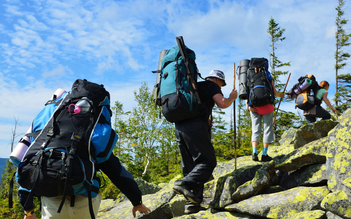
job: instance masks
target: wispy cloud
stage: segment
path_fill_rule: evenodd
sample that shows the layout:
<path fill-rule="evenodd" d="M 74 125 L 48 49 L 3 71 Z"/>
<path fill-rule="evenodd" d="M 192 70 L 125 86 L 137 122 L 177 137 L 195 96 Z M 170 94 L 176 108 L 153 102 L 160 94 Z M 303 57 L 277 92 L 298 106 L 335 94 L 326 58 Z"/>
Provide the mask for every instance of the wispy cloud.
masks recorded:
<path fill-rule="evenodd" d="M 104 0 L 99 1 L 15 0 L 7 0 L 0 3 L 0 94 L 1 99 L 0 116 L 0 145 L 9 138 L 11 126 L 14 118 L 19 118 L 19 122 L 25 132 L 33 118 L 56 89 L 60 87 L 69 90 L 74 79 L 83 78 L 106 85 L 111 94 L 112 102 L 119 100 L 128 111 L 135 105 L 133 91 L 137 90 L 142 82 L 146 82 L 152 87 L 155 82 L 155 75 L 150 73 L 157 68 L 159 52 L 176 45 L 175 36 L 183 35 L 187 46 L 196 52 L 198 69 L 205 76 L 213 69 L 223 70 L 229 83 L 223 90 L 224 95 L 228 95 L 233 86 L 233 61 L 238 65 L 240 60 L 253 57 L 269 57 L 270 41 L 267 31 L 269 18 L 273 17 L 280 26 L 285 29 L 286 40 L 278 44 L 277 55 L 282 62 L 291 62 L 291 66 L 283 69 L 292 72 L 291 85 L 300 76 L 307 73 L 314 73 L 319 80 L 329 80 L 333 87 L 334 79 L 334 69 L 336 1 L 324 0 L 264 0 L 260 1 L 202 0 L 187 1 L 183 0 L 138 0 L 126 1 Z M 350 17 L 350 7 L 345 7 L 346 18 Z M 293 106 L 283 105 L 284 109 L 294 110 Z M 0 158 L 6 154 L 0 150 Z M 232 109 L 227 109 L 229 116 Z"/>

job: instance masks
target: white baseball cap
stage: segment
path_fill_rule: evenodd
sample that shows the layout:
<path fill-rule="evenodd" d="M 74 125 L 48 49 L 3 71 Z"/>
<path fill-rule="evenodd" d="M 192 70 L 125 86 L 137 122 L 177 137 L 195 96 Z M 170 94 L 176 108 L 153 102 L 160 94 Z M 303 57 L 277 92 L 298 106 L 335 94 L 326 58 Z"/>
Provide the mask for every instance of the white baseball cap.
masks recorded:
<path fill-rule="evenodd" d="M 223 86 L 227 85 L 226 84 L 225 80 L 225 76 L 223 72 L 219 70 L 212 70 L 209 74 L 209 75 L 205 77 L 205 81 L 207 78 L 211 78 L 215 77 L 213 78 L 218 78 L 222 80 L 223 80 L 224 84 Z"/>

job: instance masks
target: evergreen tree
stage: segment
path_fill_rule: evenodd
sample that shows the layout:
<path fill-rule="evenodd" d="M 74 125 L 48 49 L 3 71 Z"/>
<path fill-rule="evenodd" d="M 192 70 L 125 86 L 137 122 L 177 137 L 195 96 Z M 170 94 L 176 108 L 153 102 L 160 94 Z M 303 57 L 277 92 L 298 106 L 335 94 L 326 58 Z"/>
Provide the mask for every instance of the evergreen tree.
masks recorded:
<path fill-rule="evenodd" d="M 339 105 L 337 108 L 337 110 L 341 112 L 345 112 L 348 108 L 351 108 L 351 74 L 341 74 L 337 76 L 338 80 L 338 93 L 336 96 L 338 99 Z"/>
<path fill-rule="evenodd" d="M 219 160 L 229 160 L 234 158 L 234 150 L 232 138 L 233 138 L 233 132 L 229 132 L 227 128 L 229 124 L 223 118 L 224 115 L 225 117 L 225 112 L 220 108 L 216 105 L 215 105 L 213 109 L 213 114 L 212 112 L 213 118 L 211 132 L 211 139 L 213 146 L 215 150 L 216 156 Z"/>
<path fill-rule="evenodd" d="M 285 40 L 285 37 L 283 36 L 285 29 L 280 27 L 278 23 L 272 18 L 269 21 L 268 32 L 270 36 L 271 43 L 270 48 L 271 46 L 270 60 L 271 72 L 274 82 L 276 88 L 278 92 L 282 92 L 285 86 L 286 82 L 281 82 L 279 79 L 280 76 L 288 75 L 288 71 L 281 71 L 277 69 L 281 68 L 285 66 L 290 66 L 290 62 L 283 62 L 279 60 L 276 53 L 278 42 L 281 42 Z M 282 133 L 289 128 L 299 123 L 299 117 L 293 113 L 288 112 L 281 109 L 279 109 L 275 122 L 274 126 L 276 139 L 280 138 Z M 276 103 L 279 102 L 280 98 L 276 98 Z M 288 99 L 284 101 L 289 101 Z"/>
<path fill-rule="evenodd" d="M 271 71 L 273 79 L 274 79 L 275 85 L 277 89 L 281 89 L 284 87 L 285 83 L 281 83 L 279 79 L 279 75 L 280 76 L 288 74 L 288 71 L 281 71 L 276 69 L 286 66 L 290 66 L 290 62 L 286 62 L 284 63 L 278 59 L 277 54 L 276 56 L 277 45 L 279 41 L 281 42 L 285 40 L 285 37 L 282 37 L 285 31 L 284 27 L 282 30 L 278 23 L 272 18 L 269 20 L 269 24 L 267 32 L 269 33 L 271 42 L 270 48 L 271 46 L 270 61 Z"/>
<path fill-rule="evenodd" d="M 13 176 L 17 169 L 18 168 L 9 161 L 6 161 L 6 166 L 2 173 L 1 177 L 0 190 L 0 218 L 12 218 L 14 219 L 19 218 L 23 218 L 23 212 L 22 207 L 19 201 L 18 190 L 19 187 L 14 177 Z M 15 118 L 15 125 L 12 131 L 11 142 L 11 153 L 14 148 L 14 143 L 17 142 L 16 139 L 18 136 L 16 133 L 18 120 Z M 36 215 L 39 219 L 41 216 L 40 207 L 40 203 L 38 198 L 34 196 L 34 203 L 36 207 L 35 212 Z M 13 204 L 12 208 L 9 208 L 10 188 L 11 183 L 13 185 L 12 198 Z M 10 181 L 13 180 L 13 184 Z"/>
<path fill-rule="evenodd" d="M 237 130 L 237 156 L 246 156 L 252 154 L 251 135 L 251 120 L 250 113 L 246 108 L 245 100 L 240 100 L 239 98 L 238 105 L 238 109 Z"/>
<path fill-rule="evenodd" d="M 335 99 L 335 105 L 337 109 L 342 112 L 348 107 L 348 103 L 350 100 L 349 95 L 348 95 L 350 91 L 349 87 L 344 87 L 345 83 L 349 82 L 349 75 L 343 75 L 339 74 L 339 70 L 340 70 L 346 66 L 346 60 L 350 57 L 349 53 L 344 51 L 343 48 L 350 45 L 350 42 L 349 42 L 351 34 L 346 33 L 343 27 L 347 24 L 348 20 L 344 19 L 344 13 L 343 9 L 345 4 L 345 0 L 338 0 L 338 6 L 336 7 L 337 13 L 336 21 L 335 23 L 337 28 L 335 36 L 336 36 L 336 41 L 335 64 L 336 89 L 334 101 Z M 339 108 L 339 103 L 341 104 Z"/>

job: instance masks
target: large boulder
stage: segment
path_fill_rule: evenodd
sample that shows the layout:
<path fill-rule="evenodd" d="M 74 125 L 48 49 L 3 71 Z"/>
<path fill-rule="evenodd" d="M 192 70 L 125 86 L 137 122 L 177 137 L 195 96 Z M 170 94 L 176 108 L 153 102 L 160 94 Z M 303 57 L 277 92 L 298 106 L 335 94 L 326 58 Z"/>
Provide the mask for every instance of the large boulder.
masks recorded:
<path fill-rule="evenodd" d="M 295 149 L 296 148 L 298 148 L 308 143 L 313 141 L 327 136 L 329 131 L 333 129 L 333 128 L 339 123 L 334 121 L 328 120 L 321 120 L 304 126 L 303 126 L 299 129 L 296 132 L 293 140 Z"/>
<path fill-rule="evenodd" d="M 310 211 L 305 211 L 297 213 L 292 213 L 282 218 L 285 219 L 325 219 L 326 217 L 326 213 L 324 211 L 320 210 L 314 210 Z"/>
<path fill-rule="evenodd" d="M 258 162 L 249 161 L 248 164 L 252 164 L 247 166 L 239 168 L 237 170 L 220 177 L 209 182 L 205 184 L 204 193 L 204 199 L 203 203 L 205 207 L 216 208 L 214 209 L 223 208 L 228 204 L 233 203 L 232 195 L 235 190 L 240 186 L 246 182 L 252 180 L 255 175 L 257 170 L 261 168 L 262 164 Z"/>
<path fill-rule="evenodd" d="M 331 191 L 343 190 L 348 193 L 351 193 L 351 188 L 344 183 L 344 180 L 351 177 L 351 137 L 350 133 L 351 123 L 351 109 L 348 109 L 339 119 L 339 124 L 335 128 L 329 135 L 329 142 L 327 154 L 326 169 L 328 176 L 328 186 Z"/>
<path fill-rule="evenodd" d="M 135 180 L 139 188 L 142 193 L 142 195 L 154 194 L 162 189 L 161 187 L 152 183 L 147 182 L 139 178 L 136 178 Z M 116 201 L 116 203 L 126 201 L 124 200 L 128 200 L 126 196 L 122 193 L 121 193 L 117 196 Z"/>
<path fill-rule="evenodd" d="M 328 143 L 328 139 L 327 137 L 309 143 L 305 145 L 302 147 L 296 149 L 290 153 L 285 155 L 276 161 L 276 166 L 275 168 L 281 171 L 287 172 L 295 170 L 301 168 L 301 167 L 318 163 L 325 163 L 326 161 L 327 147 Z"/>
<path fill-rule="evenodd" d="M 305 166 L 295 171 L 290 172 L 286 172 L 280 181 L 280 186 L 286 189 L 289 189 L 294 187 L 305 186 L 327 185 L 327 181 L 326 166 L 325 164 L 312 164 L 314 165 Z"/>
<path fill-rule="evenodd" d="M 294 138 L 296 134 L 297 130 L 297 129 L 292 127 L 290 128 L 282 134 L 280 141 L 279 139 L 279 144 L 282 145 L 290 144 L 294 144 Z"/>
<path fill-rule="evenodd" d="M 309 211 L 319 209 L 321 209 L 320 204 L 324 197 L 328 195 L 329 191 L 326 186 L 321 187 L 301 187 L 293 188 L 289 190 L 277 193 L 271 194 L 258 195 L 242 201 L 236 204 L 228 205 L 225 209 L 229 211 L 234 211 L 242 213 L 260 217 L 273 218 L 282 218 L 290 214 L 294 214 L 298 212 Z"/>
<path fill-rule="evenodd" d="M 232 194 L 232 199 L 235 203 L 240 201 L 256 195 L 260 194 L 268 188 L 269 188 L 276 173 L 275 174 L 274 167 L 274 161 L 270 161 L 272 162 L 265 163 L 259 170 L 257 170 L 253 179 L 249 181 L 238 187 L 236 191 Z"/>
<path fill-rule="evenodd" d="M 304 126 L 298 129 L 290 129 L 281 136 L 280 145 L 273 145 L 269 147 L 269 155 L 273 157 L 273 161 L 264 163 L 252 161 L 251 156 L 238 157 L 236 161 L 219 162 L 213 173 L 213 179 L 204 185 L 204 199 L 201 205 L 205 208 L 196 214 L 184 215 L 184 205 L 186 201 L 183 196 L 175 194 L 172 188 L 175 180 L 182 178 L 178 175 L 168 183 L 157 186 L 140 180 L 136 180 L 143 193 L 143 203 L 151 209 L 151 213 L 147 215 L 138 214 L 137 218 L 165 219 L 172 218 L 182 219 L 217 218 L 283 218 L 287 219 L 298 218 L 332 219 L 351 218 L 351 136 L 350 132 L 351 120 L 351 111 L 347 110 L 336 122 L 330 121 L 321 121 Z M 131 211 L 133 205 L 122 196 L 115 200 L 103 200 L 99 210 L 98 218 L 133 218 Z"/>
<path fill-rule="evenodd" d="M 347 194 L 346 192 L 339 190 L 339 191 L 328 194 L 322 201 L 321 206 L 323 209 L 331 212 L 344 218 L 351 219 L 351 198 L 350 194 Z"/>
<path fill-rule="evenodd" d="M 168 185 L 156 193 L 143 196 L 143 203 L 153 211 L 148 215 L 138 215 L 137 219 L 138 218 L 153 219 L 161 218 L 160 219 L 174 218 L 172 217 L 177 216 L 183 215 L 184 211 L 184 205 L 186 200 L 181 196 L 177 196 L 173 190 L 174 182 L 177 178 L 172 180 Z M 108 208 L 105 203 L 103 206 L 103 212 L 101 208 L 100 209 L 97 218 L 102 219 L 117 218 L 130 219 L 134 218 L 131 212 L 133 205 L 127 200 L 115 204 L 114 206 Z"/>

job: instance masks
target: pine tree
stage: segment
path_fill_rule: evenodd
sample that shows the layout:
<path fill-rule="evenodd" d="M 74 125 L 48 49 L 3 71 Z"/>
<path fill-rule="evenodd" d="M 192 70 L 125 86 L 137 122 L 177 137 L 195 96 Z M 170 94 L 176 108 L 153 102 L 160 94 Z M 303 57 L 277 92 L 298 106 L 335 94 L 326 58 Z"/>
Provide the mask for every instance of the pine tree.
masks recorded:
<path fill-rule="evenodd" d="M 6 163 L 6 167 L 3 171 L 1 176 L 0 191 L 0 218 L 23 218 L 23 212 L 22 207 L 19 201 L 18 190 L 19 187 L 14 177 L 13 176 L 17 169 L 18 168 L 8 160 Z M 16 140 L 18 136 L 16 133 L 18 120 L 16 118 L 14 128 L 12 131 L 11 142 L 11 152 L 13 151 Z M 40 203 L 38 198 L 34 196 L 34 205 L 36 206 L 35 213 L 38 219 L 41 217 L 40 207 Z M 10 209 L 9 203 L 10 193 L 11 191 L 9 186 L 13 186 L 12 195 L 13 206 Z"/>
<path fill-rule="evenodd" d="M 280 76 L 288 75 L 288 71 L 281 71 L 277 69 L 281 68 L 285 66 L 290 66 L 290 62 L 283 62 L 279 60 L 276 53 L 278 42 L 281 42 L 285 40 L 285 37 L 283 36 L 285 29 L 280 27 L 278 23 L 272 18 L 271 18 L 269 22 L 268 30 L 266 31 L 270 34 L 271 43 L 270 47 L 272 48 L 270 55 L 271 72 L 274 82 L 276 88 L 278 92 L 282 92 L 285 86 L 286 82 L 282 83 L 279 79 Z M 290 127 L 298 125 L 299 121 L 299 117 L 292 113 L 279 109 L 275 122 L 274 126 L 275 134 L 276 139 L 280 139 L 282 133 Z M 276 104 L 281 99 L 276 98 Z"/>
<path fill-rule="evenodd" d="M 216 153 L 216 157 L 220 160 L 229 160 L 234 158 L 234 150 L 232 138 L 233 138 L 233 132 L 231 132 L 227 129 L 229 124 L 223 118 L 224 115 L 225 117 L 225 113 L 222 109 L 215 105 L 212 112 L 213 118 L 211 132 L 212 143 Z"/>
<path fill-rule="evenodd" d="M 338 6 L 336 7 L 337 13 L 336 21 L 335 23 L 337 28 L 336 33 L 336 42 L 335 63 L 335 67 L 336 89 L 335 96 L 334 101 L 335 99 L 335 105 L 338 110 L 342 112 L 348 107 L 348 102 L 351 100 L 348 96 L 350 89 L 345 87 L 344 84 L 349 81 L 348 75 L 340 75 L 339 70 L 343 69 L 346 65 L 346 60 L 350 57 L 349 53 L 344 51 L 343 48 L 350 45 L 350 42 L 349 42 L 351 34 L 346 34 L 346 33 L 343 27 L 347 24 L 348 20 L 344 19 L 344 13 L 343 9 L 345 4 L 345 0 L 338 0 Z M 339 108 L 339 103 L 341 104 Z M 341 85 L 338 84 L 341 83 Z"/>
<path fill-rule="evenodd" d="M 246 156 L 252 154 L 251 135 L 251 121 L 250 112 L 246 109 L 246 105 L 244 100 L 239 100 L 238 103 L 238 109 L 237 130 L 237 156 Z"/>
<path fill-rule="evenodd" d="M 282 37 L 285 31 L 284 27 L 283 30 L 276 21 L 272 18 L 271 18 L 269 22 L 269 24 L 267 32 L 268 32 L 270 36 L 271 44 L 270 46 L 272 50 L 271 49 L 270 58 L 270 63 L 272 76 L 274 80 L 276 88 L 280 89 L 284 87 L 285 83 L 282 84 L 279 79 L 279 76 L 288 74 L 288 71 L 280 71 L 276 69 L 286 66 L 290 66 L 290 62 L 286 62 L 284 63 L 277 58 L 276 52 L 279 40 L 281 42 L 285 40 L 285 37 Z"/>

